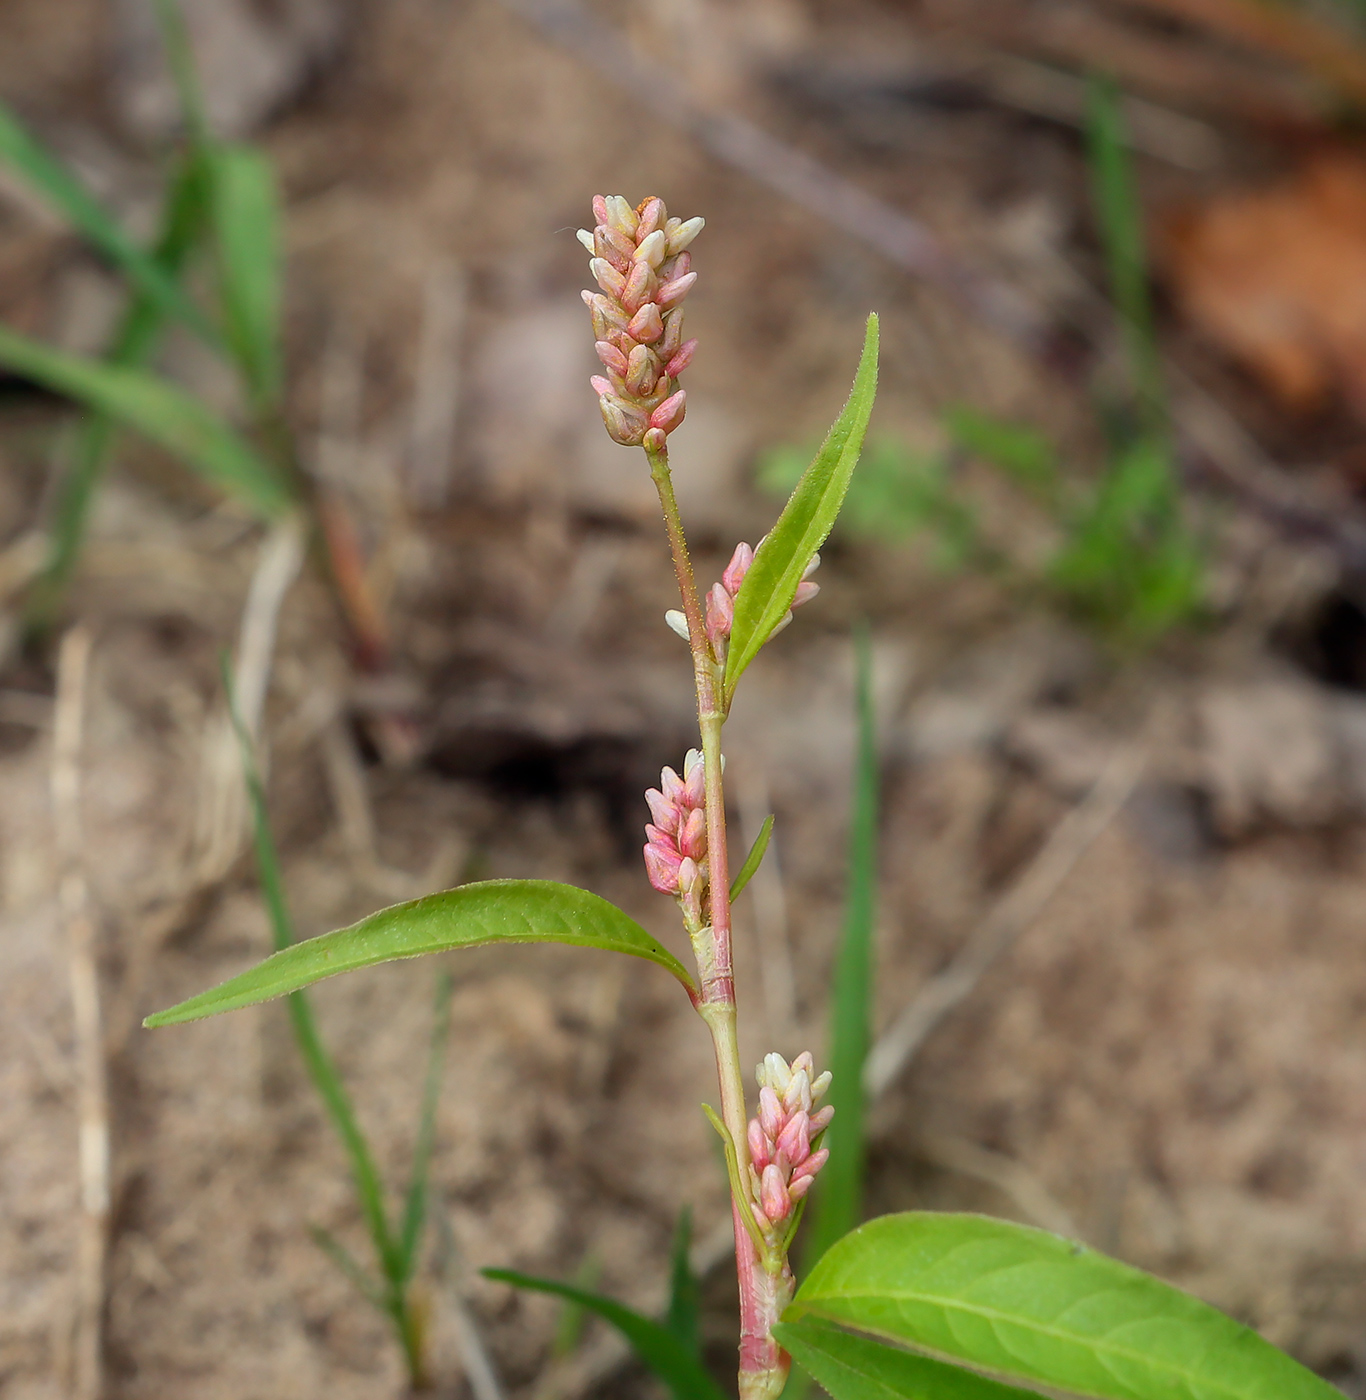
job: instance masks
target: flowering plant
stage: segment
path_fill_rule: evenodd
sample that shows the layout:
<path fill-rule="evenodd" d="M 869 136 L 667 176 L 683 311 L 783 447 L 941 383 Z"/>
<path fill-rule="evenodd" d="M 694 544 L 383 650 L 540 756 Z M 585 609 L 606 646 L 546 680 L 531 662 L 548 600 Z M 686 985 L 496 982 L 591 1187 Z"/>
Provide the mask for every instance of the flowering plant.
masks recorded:
<path fill-rule="evenodd" d="M 645 795 L 650 815 L 643 860 L 652 886 L 675 900 L 693 951 L 696 976 L 633 919 L 593 893 L 547 880 L 497 880 L 471 884 L 379 911 L 354 925 L 284 949 L 235 978 L 148 1019 L 149 1026 L 183 1022 L 293 993 L 327 976 L 397 958 L 492 943 L 551 941 L 613 950 L 652 961 L 675 976 L 712 1035 L 722 1110 L 708 1113 L 723 1143 L 730 1185 L 740 1303 L 738 1386 L 741 1400 L 777 1400 L 794 1359 L 839 1400 L 1007 1400 L 1027 1394 L 980 1372 L 1107 1400 L 1325 1400 L 1338 1392 L 1249 1330 L 1185 1293 L 1052 1234 L 978 1216 L 912 1212 L 873 1219 L 830 1245 L 798 1289 L 789 1254 L 806 1200 L 829 1154 L 820 1143 L 833 1111 L 819 1104 L 831 1082 L 805 1051 L 791 1061 L 770 1052 L 758 1069 L 757 1111 L 750 1117 L 738 1053 L 731 911 L 734 896 L 762 859 L 764 834 L 732 881 L 727 837 L 722 733 L 738 684 L 759 651 L 817 591 L 810 575 L 847 491 L 873 405 L 878 355 L 878 318 L 869 316 L 863 353 L 848 401 L 773 527 L 755 549 L 740 543 L 719 583 L 700 595 L 672 482 L 666 441 L 685 419 L 686 395 L 677 383 L 697 344 L 682 338 L 684 300 L 696 281 L 689 250 L 704 221 L 672 219 L 658 197 L 634 206 L 615 196 L 594 199 L 595 228 L 581 233 L 598 291 L 584 292 L 605 374 L 592 379 L 607 432 L 621 445 L 643 448 L 660 500 L 682 607 L 666 619 L 690 646 L 701 745 Z M 603 1300 L 602 1310 L 679 1397 L 718 1400 L 722 1393 L 701 1365 L 694 1338 Z"/>

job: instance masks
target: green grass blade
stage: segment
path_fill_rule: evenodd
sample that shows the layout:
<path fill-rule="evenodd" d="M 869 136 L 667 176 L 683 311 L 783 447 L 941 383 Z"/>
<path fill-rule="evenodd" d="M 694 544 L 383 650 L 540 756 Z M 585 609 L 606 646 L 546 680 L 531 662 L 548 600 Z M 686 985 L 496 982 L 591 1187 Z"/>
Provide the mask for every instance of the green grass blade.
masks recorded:
<path fill-rule="evenodd" d="M 572 886 L 544 880 L 493 880 L 464 886 L 384 909 L 353 925 L 287 948 L 237 977 L 145 1020 L 147 1027 L 177 1024 L 272 999 L 342 972 L 424 954 L 492 944 L 554 942 L 624 953 L 651 961 L 669 970 L 691 993 L 694 987 L 684 966 L 637 923 L 603 898 Z"/>
<path fill-rule="evenodd" d="M 212 345 L 220 344 L 219 337 L 202 310 L 188 296 L 176 280 L 122 228 L 61 161 L 34 139 L 9 107 L 0 102 L 0 159 L 6 162 L 167 317 L 181 321 Z"/>
<path fill-rule="evenodd" d="M 835 1400 L 1038 1400 L 1037 1392 L 1026 1392 L 957 1367 L 874 1341 L 807 1318 L 799 1322 L 778 1324 L 773 1334 L 799 1364 L 816 1379 Z"/>
<path fill-rule="evenodd" d="M 1240 1324 L 1180 1289 L 1054 1234 L 982 1216 L 912 1212 L 872 1220 L 833 1245 L 802 1284 L 782 1320 L 789 1323 L 815 1317 L 1015 1379 L 1101 1400 L 1341 1400 L 1340 1392 Z"/>
<path fill-rule="evenodd" d="M 676 1400 L 724 1400 L 723 1393 L 707 1373 L 701 1363 L 665 1325 L 637 1313 L 614 1300 L 561 1283 L 502 1269 L 484 1269 L 483 1276 L 522 1288 L 548 1293 L 570 1300 L 608 1321 L 624 1335 L 641 1360 L 669 1387 Z"/>
<path fill-rule="evenodd" d="M 211 189 L 210 201 L 219 272 L 220 292 L 228 342 L 252 402 L 261 410 L 272 408 L 279 400 L 283 379 L 280 351 L 280 259 L 279 208 L 272 165 L 264 153 L 251 147 L 221 145 L 205 154 Z"/>
<path fill-rule="evenodd" d="M 1166 431 L 1159 352 L 1156 340 L 1141 208 L 1136 190 L 1119 89 L 1112 80 L 1094 75 L 1089 84 L 1087 122 L 1088 153 L 1095 211 L 1106 259 L 1111 292 L 1144 422 L 1149 431 Z"/>
<path fill-rule="evenodd" d="M 266 517 L 280 516 L 291 506 L 291 497 L 272 468 L 237 434 L 199 400 L 156 375 L 140 369 L 88 360 L 60 352 L 0 325 L 0 364 L 46 388 L 75 400 L 88 409 L 116 419 L 180 457 L 200 475 Z"/>
<path fill-rule="evenodd" d="M 368 1275 L 342 1243 L 328 1231 L 319 1226 L 309 1226 L 309 1232 L 314 1241 L 333 1261 L 370 1303 L 387 1316 L 390 1312 L 386 1289 L 379 1281 Z"/>
<path fill-rule="evenodd" d="M 27 625 L 34 630 L 47 630 L 56 615 L 82 549 L 94 493 L 116 436 L 116 424 L 107 414 L 88 414 L 77 431 L 71 454 L 57 492 L 50 523 L 48 559 L 27 603 Z M 162 226 L 151 255 L 168 274 L 178 278 L 198 239 L 204 224 L 203 185 L 199 166 L 192 158 L 184 162 L 171 179 L 162 216 Z M 165 321 L 160 305 L 142 293 L 134 292 L 105 357 L 108 364 L 138 366 L 154 351 Z"/>
<path fill-rule="evenodd" d="M 405 1284 L 413 1275 L 417 1260 L 417 1251 L 427 1214 L 429 1170 L 435 1143 L 436 1119 L 445 1053 L 449 1035 L 453 983 L 449 974 L 444 974 L 438 979 L 428 1060 L 419 1125 L 399 1242 L 399 1259 L 402 1278 Z"/>
<path fill-rule="evenodd" d="M 701 1358 L 699 1322 L 700 1314 L 700 1285 L 690 1263 L 691 1233 L 691 1209 L 685 1206 L 679 1213 L 671 1250 L 670 1296 L 664 1323 L 691 1355 Z"/>
<path fill-rule="evenodd" d="M 557 1359 L 567 1357 L 577 1350 L 580 1344 L 588 1314 L 583 1306 L 573 1300 L 563 1300 L 551 1348 L 551 1355 Z M 594 1291 L 601 1275 L 601 1261 L 594 1253 L 585 1257 L 572 1279 L 575 1286 L 586 1291 Z"/>
<path fill-rule="evenodd" d="M 835 971 L 830 1030 L 832 1084 L 828 1096 L 836 1111 L 823 1143 L 831 1155 L 812 1192 L 811 1223 L 803 1257 L 811 1263 L 820 1258 L 831 1245 L 857 1223 L 861 1213 L 866 1146 L 863 1066 L 869 1049 L 878 834 L 878 764 L 872 699 L 871 648 L 867 628 L 856 632 L 857 749 L 849 844 L 848 880 L 844 928 Z"/>
<path fill-rule="evenodd" d="M 730 895 L 731 902 L 735 901 L 757 871 L 765 854 L 770 841 L 774 824 L 774 817 L 771 813 L 765 819 L 746 858 L 731 884 Z"/>
<path fill-rule="evenodd" d="M 380 1177 L 367 1141 L 355 1115 L 347 1091 L 319 1032 L 307 994 L 297 990 L 288 998 L 290 1019 L 307 1071 L 347 1152 L 359 1202 L 381 1267 L 395 1296 L 401 1292 L 399 1251 L 389 1229 Z M 282 873 L 251 741 L 236 709 L 231 676 L 225 662 L 225 675 L 231 717 L 239 742 L 253 825 L 254 844 L 260 881 L 277 949 L 288 949 L 294 942 L 295 933 L 286 895 Z"/>
<path fill-rule="evenodd" d="M 732 698 L 738 679 L 788 613 L 805 569 L 832 529 L 856 467 L 876 394 L 879 335 L 878 317 L 874 314 L 868 318 L 863 351 L 850 396 L 822 446 L 793 491 L 776 524 L 760 544 L 736 599 L 725 673 L 726 701 Z"/>
<path fill-rule="evenodd" d="M 202 88 L 184 15 L 177 0 L 155 0 L 155 12 L 167 65 L 176 89 L 186 134 L 192 147 L 202 151 L 210 142 L 210 133 Z"/>

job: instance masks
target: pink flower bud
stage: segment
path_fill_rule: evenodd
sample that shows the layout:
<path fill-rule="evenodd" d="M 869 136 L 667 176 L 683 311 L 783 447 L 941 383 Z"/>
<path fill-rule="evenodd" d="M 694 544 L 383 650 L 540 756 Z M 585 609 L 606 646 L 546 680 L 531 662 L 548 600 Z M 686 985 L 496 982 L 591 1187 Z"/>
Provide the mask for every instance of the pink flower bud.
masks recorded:
<path fill-rule="evenodd" d="M 794 609 L 809 601 L 819 593 L 821 587 L 813 581 L 803 580 L 797 585 L 792 605 Z"/>
<path fill-rule="evenodd" d="M 653 344 L 664 335 L 664 327 L 661 313 L 656 303 L 648 302 L 635 313 L 626 330 L 636 341 L 646 344 Z"/>
<path fill-rule="evenodd" d="M 662 317 L 664 328 L 664 334 L 661 342 L 656 348 L 658 354 L 666 361 L 670 359 L 676 354 L 682 343 L 682 332 L 684 313 L 680 307 Z"/>
<path fill-rule="evenodd" d="M 653 269 L 657 269 L 664 260 L 666 249 L 666 239 L 662 230 L 656 229 L 637 244 L 633 254 L 633 260 L 646 262 Z"/>
<path fill-rule="evenodd" d="M 608 395 L 613 393 L 614 389 L 611 381 L 602 376 L 592 376 L 590 379 L 590 384 L 594 391 L 600 396 Z"/>
<path fill-rule="evenodd" d="M 590 261 L 590 272 L 603 292 L 621 302 L 627 283 L 627 278 L 604 258 L 596 257 Z"/>
<path fill-rule="evenodd" d="M 705 220 L 699 216 L 677 224 L 676 228 L 666 226 L 666 232 L 669 255 L 675 255 L 689 247 L 705 225 Z M 668 225 L 673 225 L 676 221 L 670 220 Z"/>
<path fill-rule="evenodd" d="M 701 808 L 705 801 L 705 766 L 700 755 L 696 750 L 691 750 L 685 763 L 685 777 L 684 800 L 689 808 Z"/>
<path fill-rule="evenodd" d="M 773 1089 L 766 1086 L 760 1090 L 758 1122 L 767 1137 L 775 1140 L 783 1128 L 784 1116 L 780 1101 Z"/>
<path fill-rule="evenodd" d="M 628 363 L 627 356 L 611 342 L 604 340 L 600 340 L 595 343 L 595 350 L 604 366 L 610 369 L 620 376 L 626 377 L 628 370 Z"/>
<path fill-rule="evenodd" d="M 655 294 L 658 284 L 653 270 L 646 262 L 634 262 L 626 277 L 618 298 L 628 315 L 632 315 L 648 300 L 657 298 Z"/>
<path fill-rule="evenodd" d="M 659 404 L 650 415 L 649 426 L 660 429 L 666 433 L 672 432 L 683 421 L 686 410 L 686 391 L 679 390 Z"/>
<path fill-rule="evenodd" d="M 678 836 L 679 849 L 684 856 L 699 860 L 705 856 L 707 850 L 705 812 L 700 808 L 694 808 L 682 824 Z"/>
<path fill-rule="evenodd" d="M 681 808 L 686 805 L 685 794 L 686 790 L 685 783 L 671 767 L 665 767 L 661 772 L 661 790 L 664 796 L 668 801 L 677 805 Z"/>
<path fill-rule="evenodd" d="M 600 225 L 595 229 L 593 237 L 593 251 L 596 257 L 604 260 L 611 264 L 613 268 L 623 275 L 629 270 L 634 250 L 634 246 L 630 239 L 607 226 Z"/>
<path fill-rule="evenodd" d="M 665 372 L 669 377 L 676 377 L 690 364 L 699 341 L 694 338 L 685 343 L 668 362 Z"/>
<path fill-rule="evenodd" d="M 747 1139 L 752 1165 L 756 1171 L 762 1172 L 772 1159 L 772 1146 L 766 1137 L 758 1119 L 751 1119 L 748 1126 Z"/>
<path fill-rule="evenodd" d="M 596 224 L 606 224 L 609 219 L 609 207 L 606 199 L 602 196 L 594 196 L 591 201 Z"/>
<path fill-rule="evenodd" d="M 673 894 L 679 890 L 679 870 L 682 858 L 676 851 L 670 851 L 652 844 L 648 844 L 642 849 L 648 877 L 653 888 L 662 893 Z"/>
<path fill-rule="evenodd" d="M 754 558 L 754 550 L 746 543 L 742 542 L 737 545 L 729 563 L 722 576 L 722 585 L 732 597 L 737 595 Z"/>
<path fill-rule="evenodd" d="M 835 1109 L 833 1105 L 827 1105 L 812 1115 L 810 1121 L 810 1135 L 813 1139 L 826 1129 L 833 1118 Z"/>
<path fill-rule="evenodd" d="M 787 1187 L 777 1163 L 765 1166 L 761 1178 L 760 1200 L 763 1210 L 769 1221 L 776 1224 L 787 1217 L 791 1210 L 792 1206 Z"/>
<path fill-rule="evenodd" d="M 625 330 L 629 319 L 609 296 L 584 290 L 581 295 L 589 307 L 594 319 L 595 333 L 598 339 L 606 339 L 612 330 Z M 600 323 L 602 328 L 598 330 Z"/>
<path fill-rule="evenodd" d="M 667 218 L 667 210 L 663 200 L 657 197 L 650 197 L 640 205 L 637 230 L 634 237 L 639 245 L 663 225 Z"/>
<path fill-rule="evenodd" d="M 682 302 L 697 279 L 697 274 L 690 272 L 684 276 L 677 277 L 659 287 L 655 299 L 663 309 L 670 309 Z M 634 310 L 624 296 L 623 303 L 630 310 Z"/>
<path fill-rule="evenodd" d="M 788 1195 L 794 1204 L 800 1201 L 807 1193 L 814 1178 L 808 1175 L 803 1177 L 795 1177 L 788 1185 Z"/>
<path fill-rule="evenodd" d="M 632 394 L 643 397 L 652 391 L 659 377 L 660 365 L 656 356 L 647 346 L 637 345 L 630 355 L 626 375 L 626 385 Z"/>
<path fill-rule="evenodd" d="M 673 835 L 666 830 L 650 822 L 645 828 L 647 838 L 651 844 L 657 846 L 661 849 L 669 849 L 677 845 Z"/>
<path fill-rule="evenodd" d="M 677 833 L 680 815 L 677 806 L 664 797 L 663 793 L 656 789 L 650 789 L 644 794 L 656 826 L 671 836 Z"/>
<path fill-rule="evenodd" d="M 628 405 L 613 394 L 600 392 L 599 406 L 607 431 L 614 441 L 624 446 L 635 446 L 641 443 L 649 423 L 640 411 Z"/>
<path fill-rule="evenodd" d="M 732 628 L 734 615 L 734 601 L 719 582 L 707 593 L 705 624 L 707 635 L 717 656 L 721 655 L 721 645 L 729 636 Z"/>
<path fill-rule="evenodd" d="M 823 1148 L 811 1154 L 794 1169 L 793 1176 L 794 1182 L 799 1179 L 809 1179 L 814 1177 L 829 1159 L 829 1150 Z"/>
<path fill-rule="evenodd" d="M 776 1148 L 792 1162 L 797 1163 L 804 1162 L 810 1153 L 809 1127 L 810 1121 L 806 1113 L 799 1111 L 789 1118 L 776 1140 Z"/>
<path fill-rule="evenodd" d="M 666 445 L 666 434 L 658 428 L 651 428 L 646 433 L 643 440 L 643 445 L 648 452 L 655 453 L 663 452 Z"/>
<path fill-rule="evenodd" d="M 666 259 L 659 267 L 658 274 L 661 284 L 676 280 L 691 272 L 691 255 L 686 253 L 682 253 L 674 257 Z"/>

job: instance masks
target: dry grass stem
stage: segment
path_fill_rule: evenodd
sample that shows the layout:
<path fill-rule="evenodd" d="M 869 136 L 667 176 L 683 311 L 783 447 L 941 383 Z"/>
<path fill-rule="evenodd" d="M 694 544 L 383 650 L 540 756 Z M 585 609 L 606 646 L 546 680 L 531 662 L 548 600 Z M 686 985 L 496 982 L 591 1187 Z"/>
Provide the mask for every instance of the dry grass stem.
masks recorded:
<path fill-rule="evenodd" d="M 84 868 L 84 841 L 81 816 L 81 760 L 91 634 L 78 626 L 65 634 L 59 650 L 53 731 L 51 790 L 59 886 L 58 899 L 66 937 L 75 1040 L 80 1198 L 74 1356 L 71 1393 L 75 1400 L 97 1400 L 103 1389 L 103 1326 L 109 1203 L 109 1115 L 107 1076 L 96 950 L 96 928 Z"/>

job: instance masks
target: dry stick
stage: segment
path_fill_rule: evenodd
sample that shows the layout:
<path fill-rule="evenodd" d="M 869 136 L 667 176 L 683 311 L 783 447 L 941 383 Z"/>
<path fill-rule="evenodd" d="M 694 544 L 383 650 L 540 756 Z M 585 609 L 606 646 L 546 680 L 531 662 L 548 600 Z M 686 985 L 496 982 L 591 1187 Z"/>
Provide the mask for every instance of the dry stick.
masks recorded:
<path fill-rule="evenodd" d="M 1140 778 L 1147 756 L 1143 746 L 1131 745 L 1118 750 L 1086 796 L 1061 820 L 1023 874 L 976 927 L 947 967 L 928 981 L 873 1047 L 864 1065 L 864 1085 L 871 1100 L 880 1097 L 906 1067 L 916 1052 L 942 1020 L 971 994 L 989 968 L 1036 919 L 1090 847 L 1125 805 Z"/>
<path fill-rule="evenodd" d="M 78 626 L 64 635 L 58 657 L 51 777 L 51 788 L 59 877 L 59 904 L 65 928 L 75 1036 L 79 1149 L 80 1202 L 75 1357 L 72 1393 L 74 1400 L 98 1400 L 102 1390 L 102 1342 L 109 1201 L 109 1109 L 96 952 L 96 927 L 85 876 L 80 800 L 85 698 L 91 635 Z"/>
<path fill-rule="evenodd" d="M 1140 779 L 1148 755 L 1143 744 L 1125 745 L 1115 754 L 1085 797 L 1062 818 L 1027 867 L 982 920 L 948 968 L 930 981 L 874 1046 L 864 1069 L 870 1101 L 876 1100 L 906 1068 L 914 1054 L 943 1019 L 971 993 L 993 961 L 1036 920 L 1088 850 L 1124 807 Z M 632 1356 L 628 1345 L 613 1332 L 552 1369 L 552 1379 L 558 1400 L 577 1400 L 617 1371 Z M 958 1150 L 953 1163 L 943 1164 L 990 1181 L 1008 1193 L 1031 1215 L 1040 1207 L 1039 1189 L 1024 1190 L 1023 1168 L 1011 1173 L 1000 1161 L 992 1161 L 990 1178 L 985 1174 L 983 1158 L 974 1158 L 969 1171 L 967 1155 Z M 689 1258 L 695 1272 L 705 1276 L 727 1259 L 733 1247 L 732 1226 L 726 1221 L 696 1244 Z M 931 1139 L 923 1145 L 933 1158 L 937 1142 Z"/>

